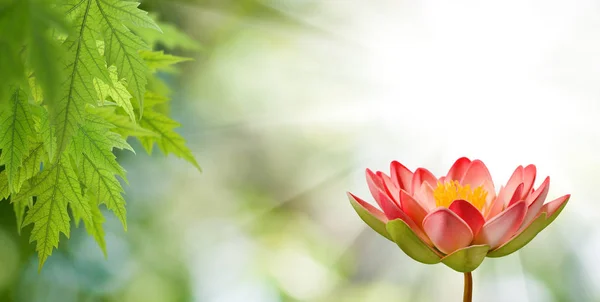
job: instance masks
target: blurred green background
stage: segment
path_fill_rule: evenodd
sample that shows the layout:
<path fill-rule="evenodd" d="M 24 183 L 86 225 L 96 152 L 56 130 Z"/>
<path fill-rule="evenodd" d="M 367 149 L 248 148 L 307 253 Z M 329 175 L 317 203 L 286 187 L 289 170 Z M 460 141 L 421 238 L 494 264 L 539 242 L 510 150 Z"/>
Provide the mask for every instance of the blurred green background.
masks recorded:
<path fill-rule="evenodd" d="M 26 241 L 30 234 L 17 234 L 11 205 L 0 202 L 0 301 L 108 301 L 295 302 L 459 301 L 462 294 L 462 276 L 442 265 L 428 266 L 412 261 L 391 243 L 364 226 L 345 198 L 346 190 L 370 200 L 363 174 L 366 167 L 385 171 L 389 162 L 397 159 L 413 169 L 421 165 L 443 174 L 460 155 L 483 159 L 489 166 L 499 188 L 518 164 L 535 163 L 541 176 L 552 175 L 551 199 L 570 192 L 573 197 L 560 218 L 520 252 L 501 259 L 487 259 L 474 274 L 474 301 L 600 301 L 600 233 L 596 177 L 600 160 L 599 105 L 600 49 L 600 16 L 593 1 L 573 2 L 512 1 L 483 4 L 476 2 L 317 0 L 231 0 L 143 1 L 142 7 L 190 35 L 201 47 L 174 48 L 175 54 L 193 57 L 195 61 L 182 64 L 180 73 L 162 75 L 172 88 L 174 118 L 183 124 L 178 131 L 186 138 L 204 170 L 202 174 L 177 158 L 117 153 L 130 182 L 126 190 L 129 230 L 125 233 L 114 216 L 106 221 L 108 259 L 82 229 L 73 230 L 70 240 L 64 238 L 39 274 L 33 246 Z"/>

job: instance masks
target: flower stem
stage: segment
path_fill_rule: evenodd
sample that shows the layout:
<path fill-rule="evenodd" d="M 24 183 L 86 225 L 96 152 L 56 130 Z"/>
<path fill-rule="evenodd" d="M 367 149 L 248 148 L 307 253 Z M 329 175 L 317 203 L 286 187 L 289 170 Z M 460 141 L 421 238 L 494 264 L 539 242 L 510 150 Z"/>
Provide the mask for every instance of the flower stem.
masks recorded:
<path fill-rule="evenodd" d="M 473 286 L 472 276 L 471 272 L 467 272 L 465 273 L 464 274 L 464 289 L 463 302 L 472 302 L 472 284 Z"/>

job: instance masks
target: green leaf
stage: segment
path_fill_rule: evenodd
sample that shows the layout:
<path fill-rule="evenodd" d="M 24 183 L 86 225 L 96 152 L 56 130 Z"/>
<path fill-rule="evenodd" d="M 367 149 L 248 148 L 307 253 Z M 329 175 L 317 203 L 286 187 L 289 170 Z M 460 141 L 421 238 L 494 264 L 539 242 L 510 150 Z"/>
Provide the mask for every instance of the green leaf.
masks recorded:
<path fill-rule="evenodd" d="M 60 156 L 83 121 L 86 103 L 94 103 L 97 98 L 96 92 L 93 86 L 93 79 L 96 77 L 107 83 L 111 82 L 105 63 L 101 57 L 96 44 L 96 38 L 93 26 L 94 8 L 92 0 L 82 1 L 72 0 L 64 7 L 66 16 L 71 20 L 73 33 L 66 38 L 62 45 L 66 53 L 63 63 L 63 71 L 66 77 L 62 86 L 60 96 L 57 102 L 48 102 L 49 109 L 56 125 L 57 153 Z"/>
<path fill-rule="evenodd" d="M 20 78 L 23 77 L 24 67 L 20 59 L 18 50 L 15 46 L 0 40 L 0 66 L 2 66 L 0 74 L 0 109 L 3 110 L 6 106 L 6 100 L 10 98 L 10 86 L 18 83 Z"/>
<path fill-rule="evenodd" d="M 116 107 L 112 106 L 104 106 L 97 108 L 89 108 L 89 111 L 94 114 L 103 118 L 107 122 L 114 126 L 113 131 L 120 134 L 125 137 L 134 136 L 138 137 L 151 136 L 155 137 L 159 136 L 155 133 L 142 127 L 138 124 L 131 120 L 128 116 L 117 113 Z M 147 96 L 145 100 L 148 100 Z"/>
<path fill-rule="evenodd" d="M 138 8 L 140 3 L 131 1 L 115 0 L 96 0 L 99 6 L 105 7 L 110 14 L 116 19 L 121 20 L 126 25 L 136 28 L 141 28 L 150 29 L 160 34 L 162 33 L 162 31 L 158 24 L 148 15 L 148 13 Z"/>
<path fill-rule="evenodd" d="M 408 256 L 417 261 L 426 264 L 434 264 L 439 263 L 441 259 L 434 250 L 424 243 L 402 219 L 396 219 L 387 223 L 386 228 L 393 240 Z"/>
<path fill-rule="evenodd" d="M 20 188 L 20 184 L 15 181 L 18 171 L 29 149 L 29 143 L 30 137 L 34 135 L 34 128 L 31 110 L 26 97 L 21 89 L 16 88 L 11 98 L 9 110 L 1 113 L 0 120 L 0 147 L 2 150 L 0 157 L 0 164 L 4 164 L 7 172 L 8 182 L 9 188 L 11 192 L 18 192 Z"/>
<path fill-rule="evenodd" d="M 34 70 L 34 74 L 37 83 L 42 89 L 44 98 L 50 100 L 55 100 L 59 97 L 59 93 L 63 76 L 60 64 L 60 58 L 64 56 L 63 49 L 59 47 L 58 41 L 51 36 L 51 29 L 62 31 L 67 31 L 68 25 L 52 7 L 43 1 L 29 0 L 21 0 L 28 3 L 29 7 L 28 11 L 30 15 L 29 38 L 27 49 L 27 58 L 30 67 Z"/>
<path fill-rule="evenodd" d="M 25 212 L 27 208 L 31 208 L 33 204 L 33 197 L 30 197 L 26 199 L 17 200 L 19 201 L 12 202 L 14 211 L 16 216 L 17 230 L 17 231 L 20 236 L 23 223 L 23 218 L 25 214 Z"/>
<path fill-rule="evenodd" d="M 370 227 L 378 233 L 388 239 L 392 241 L 394 240 L 392 238 L 386 229 L 386 224 L 381 220 L 374 216 L 361 206 L 354 198 L 349 192 L 348 197 L 352 206 L 362 220 Z"/>
<path fill-rule="evenodd" d="M 94 238 L 97 243 L 105 256 L 107 255 L 106 250 L 105 233 L 103 228 L 103 224 L 105 220 L 98 206 L 98 202 L 97 197 L 94 196 L 92 192 L 88 191 L 83 197 L 83 201 L 85 206 L 83 209 L 79 208 L 71 207 L 71 209 L 76 227 L 79 227 L 79 222 L 84 220 L 84 223 L 87 233 Z M 87 211 L 89 208 L 90 220 L 86 223 L 84 219 L 83 219 L 84 213 L 80 212 L 82 210 Z"/>
<path fill-rule="evenodd" d="M 118 78 L 116 67 L 112 66 L 108 68 L 111 77 L 112 85 L 107 84 L 96 78 L 94 80 L 94 85 L 101 101 L 106 101 L 108 96 L 120 107 L 127 113 L 132 121 L 136 120 L 131 101 L 132 96 L 127 89 L 127 84 L 122 81 L 119 81 Z"/>
<path fill-rule="evenodd" d="M 459 272 L 470 272 L 476 269 L 483 262 L 490 247 L 489 245 L 475 245 L 467 247 L 458 250 L 442 258 L 442 262 L 449 267 Z"/>
<path fill-rule="evenodd" d="M 56 163 L 32 179 L 28 193 L 34 193 L 37 197 L 36 201 L 31 209 L 27 213 L 23 222 L 24 227 L 30 224 L 34 224 L 31 234 L 30 242 L 36 241 L 36 249 L 38 253 L 40 270 L 47 258 L 51 255 L 54 248 L 58 246 L 60 233 L 63 233 L 68 238 L 70 234 L 70 219 L 67 210 L 68 204 L 76 211 L 80 213 L 84 221 L 90 221 L 91 214 L 89 208 L 85 206 L 78 178 L 68 160 L 63 160 Z M 30 198 L 28 194 L 23 197 Z M 19 202 L 20 198 L 14 201 Z"/>
<path fill-rule="evenodd" d="M 171 54 L 166 54 L 162 51 L 140 51 L 140 55 L 143 59 L 152 72 L 158 70 L 173 71 L 169 68 L 170 66 L 178 63 L 193 60 L 190 58 L 188 58 L 170 55 Z"/>
<path fill-rule="evenodd" d="M 29 21 L 28 9 L 26 1 L 20 0 L 14 0 L 12 1 L 1 1 L 0 4 L 0 104 L 3 108 L 6 104 L 6 101 L 12 93 L 11 86 L 22 83 L 25 76 L 25 68 L 21 55 L 25 41 L 27 36 L 26 31 L 27 27 L 22 24 L 28 25 Z"/>
<path fill-rule="evenodd" d="M 119 176 L 126 181 L 125 170 L 118 164 L 114 155 L 112 152 L 113 148 L 125 149 L 133 151 L 132 147 L 118 134 L 110 131 L 111 125 L 104 121 L 99 117 L 93 115 L 89 115 L 86 122 L 72 142 L 72 153 L 80 171 L 81 180 L 87 187 L 88 192 L 96 196 L 99 202 L 106 204 L 107 208 L 115 213 L 122 223 L 125 229 L 127 228 L 126 217 L 125 201 L 122 195 L 123 190 L 120 183 L 116 177 Z"/>
<path fill-rule="evenodd" d="M 124 24 L 134 24 L 137 26 L 143 25 L 152 27 L 152 20 L 148 17 L 141 10 L 137 9 L 137 3 L 117 0 L 94 0 L 98 8 L 101 17 L 99 23 L 103 33 L 105 45 L 104 55 L 105 55 L 108 65 L 115 65 L 119 73 L 119 77 L 124 77 L 127 81 L 129 89 L 137 100 L 142 104 L 147 82 L 147 75 L 148 69 L 138 52 L 149 48 L 146 43 L 127 28 Z M 144 115 L 141 110 L 140 115 Z M 159 27 L 154 24 L 157 29 Z"/>
<path fill-rule="evenodd" d="M 5 199 L 9 197 L 10 196 L 10 192 L 8 184 L 8 180 L 7 176 L 6 171 L 2 171 L 1 173 L 0 171 L 0 199 Z"/>
<path fill-rule="evenodd" d="M 36 243 L 40 268 L 58 245 L 61 234 L 70 235 L 70 219 L 74 220 L 76 227 L 82 220 L 88 233 L 93 236 L 106 256 L 106 245 L 103 228 L 104 217 L 100 208 L 102 203 L 120 219 L 126 229 L 126 210 L 122 184 L 127 182 L 125 170 L 119 165 L 113 153 L 115 148 L 134 151 L 124 139 L 129 136 L 140 138 L 147 150 L 151 150 L 154 143 L 166 154 L 173 153 L 200 168 L 182 137 L 173 130 L 180 125 L 168 117 L 168 99 L 160 95 L 169 95 L 166 83 L 151 74 L 153 70 L 169 71 L 171 65 L 188 59 L 151 50 L 145 41 L 134 32 L 160 32 L 160 28 L 147 13 L 137 8 L 139 3 L 120 0 L 0 0 L 0 164 L 5 167 L 0 173 L 0 198 L 11 200 L 19 232 L 22 227 L 32 225 L 31 241 Z M 155 37 L 155 41 L 170 41 L 185 48 L 196 43 L 170 25 L 165 25 L 170 37 Z M 149 113 L 147 118 L 142 114 L 147 108 Z"/>
<path fill-rule="evenodd" d="M 30 92 L 31 97 L 36 105 L 38 105 L 42 104 L 44 97 L 43 98 L 43 93 L 40 86 L 38 85 L 36 80 L 34 76 L 30 75 L 28 79 L 29 86 Z"/>
<path fill-rule="evenodd" d="M 140 122 L 141 126 L 159 135 L 158 137 L 140 137 L 138 138 L 147 152 L 151 155 L 154 143 L 156 143 L 161 151 L 166 155 L 171 154 L 184 159 L 194 165 L 197 169 L 201 171 L 200 167 L 190 150 L 186 147 L 184 138 L 173 130 L 181 125 L 160 113 L 152 111 L 147 111 L 142 118 Z"/>
<path fill-rule="evenodd" d="M 162 105 L 168 103 L 169 99 L 168 98 L 156 93 L 151 92 L 147 92 L 145 96 L 145 104 L 144 104 L 146 108 L 153 108 L 157 105 Z"/>
<path fill-rule="evenodd" d="M 24 213 L 26 207 L 31 205 L 32 199 L 31 197 L 29 200 L 30 201 L 23 199 L 17 202 L 11 201 L 15 212 L 17 225 L 17 232 L 20 234 Z M 0 172 L 0 199 L 5 199 L 10 196 L 10 192 L 8 184 L 8 180 L 6 170 Z"/>
<path fill-rule="evenodd" d="M 172 95 L 171 94 L 171 90 L 167 84 L 160 78 L 156 76 L 149 76 L 148 79 L 148 91 L 150 91 L 155 95 L 159 96 L 166 99 L 167 101 L 170 100 L 164 96 Z M 144 111 L 147 107 L 148 108 L 153 106 L 146 105 L 147 100 L 145 98 L 144 100 Z M 145 97 L 149 97 L 147 93 Z"/>
<path fill-rule="evenodd" d="M 57 148 L 56 132 L 53 126 L 51 125 L 49 113 L 44 107 L 35 107 L 38 121 L 37 126 L 37 130 L 42 141 L 45 150 L 49 159 L 53 159 Z"/>
<path fill-rule="evenodd" d="M 17 170 L 14 181 L 18 187 L 21 187 L 25 181 L 30 179 L 40 172 L 42 163 L 47 162 L 48 157 L 44 149 L 44 144 L 41 142 L 33 142 L 30 147 L 27 157 L 23 161 L 21 168 Z"/>
<path fill-rule="evenodd" d="M 105 219 L 98 205 L 99 201 L 97 197 L 93 195 L 92 191 L 88 191 L 86 195 L 89 204 L 92 211 L 92 222 L 90 225 L 86 225 L 86 230 L 96 241 L 103 252 L 104 256 L 107 257 L 106 244 L 104 237 L 105 237 L 105 233 L 103 228 L 103 224 Z"/>
<path fill-rule="evenodd" d="M 201 50 L 201 46 L 198 42 L 179 30 L 177 27 L 171 24 L 163 22 L 157 22 L 163 33 L 159 33 L 153 30 L 144 29 L 140 28 L 135 30 L 137 34 L 143 38 L 147 43 L 154 47 L 160 44 L 169 49 L 174 49 L 179 48 L 185 50 L 196 51 Z"/>

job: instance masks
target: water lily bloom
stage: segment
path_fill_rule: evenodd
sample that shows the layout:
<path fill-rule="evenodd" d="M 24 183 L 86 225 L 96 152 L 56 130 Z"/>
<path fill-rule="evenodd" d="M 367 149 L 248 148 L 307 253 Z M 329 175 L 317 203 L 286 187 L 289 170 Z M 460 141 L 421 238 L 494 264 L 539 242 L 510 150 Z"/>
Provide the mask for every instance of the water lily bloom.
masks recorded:
<path fill-rule="evenodd" d="M 549 188 L 549 176 L 535 189 L 536 169 L 534 165 L 517 167 L 507 183 L 497 191 L 487 168 L 481 160 L 471 160 L 463 157 L 456 161 L 445 176 L 437 177 L 425 168 L 418 168 L 413 172 L 398 162 L 392 161 L 390 175 L 380 172 L 366 171 L 368 186 L 379 209 L 349 192 L 348 194 L 351 204 L 363 220 L 374 230 L 395 243 L 409 256 L 417 261 L 428 264 L 442 263 L 459 272 L 470 272 L 477 268 L 486 257 L 500 257 L 508 255 L 522 248 L 557 217 L 570 198 L 568 194 L 544 204 Z"/>

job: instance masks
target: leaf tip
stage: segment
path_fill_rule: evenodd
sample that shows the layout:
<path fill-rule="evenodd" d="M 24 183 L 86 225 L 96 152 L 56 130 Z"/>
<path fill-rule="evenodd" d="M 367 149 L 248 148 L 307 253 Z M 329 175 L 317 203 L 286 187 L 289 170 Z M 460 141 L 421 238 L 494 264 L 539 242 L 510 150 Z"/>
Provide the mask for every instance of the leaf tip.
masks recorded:
<path fill-rule="evenodd" d="M 48 257 L 47 255 L 39 254 L 38 255 L 38 260 L 39 258 L 38 265 L 38 273 L 40 273 Z"/>
<path fill-rule="evenodd" d="M 194 160 L 193 164 L 196 169 L 197 169 L 199 173 L 203 173 L 203 171 L 200 165 Z"/>

